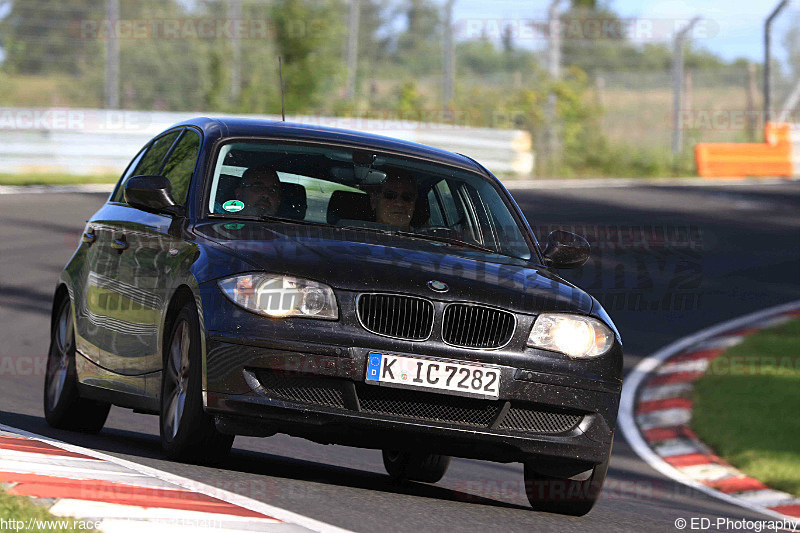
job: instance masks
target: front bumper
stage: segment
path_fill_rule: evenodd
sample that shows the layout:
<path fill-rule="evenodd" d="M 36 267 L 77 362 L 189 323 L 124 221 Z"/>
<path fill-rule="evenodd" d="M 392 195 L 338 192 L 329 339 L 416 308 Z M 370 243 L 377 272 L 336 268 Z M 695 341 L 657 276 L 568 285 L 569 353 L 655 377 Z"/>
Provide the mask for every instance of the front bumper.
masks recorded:
<path fill-rule="evenodd" d="M 499 400 L 486 400 L 370 385 L 364 382 L 369 348 L 300 344 L 294 347 L 278 342 L 280 348 L 242 344 L 242 340 L 211 333 L 206 344 L 206 411 L 215 417 L 219 428 L 230 433 L 260 435 L 278 432 L 306 438 L 314 441 L 370 448 L 421 449 L 434 453 L 504 462 L 540 460 L 588 467 L 603 462 L 609 454 L 615 426 L 621 385 L 572 376 L 538 372 L 506 365 L 501 366 Z M 415 355 L 392 349 L 389 353 Z"/>

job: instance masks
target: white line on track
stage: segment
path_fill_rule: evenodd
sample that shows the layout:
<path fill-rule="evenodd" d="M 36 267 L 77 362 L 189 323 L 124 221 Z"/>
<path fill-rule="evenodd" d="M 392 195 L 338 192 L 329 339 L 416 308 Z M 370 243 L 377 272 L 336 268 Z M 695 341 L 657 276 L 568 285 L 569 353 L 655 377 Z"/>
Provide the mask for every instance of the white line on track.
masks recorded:
<path fill-rule="evenodd" d="M 296 524 L 305 528 L 322 533 L 349 533 L 349 531 L 323 522 L 228 491 L 197 481 L 120 458 L 91 449 L 67 443 L 0 423 L 0 430 L 39 440 L 59 448 L 110 462 L 178 486 L 191 491 L 201 493 L 256 512 L 270 516 L 284 522 Z"/>
<path fill-rule="evenodd" d="M 601 178 L 593 179 L 538 180 L 501 180 L 508 190 L 547 189 L 613 188 L 640 187 L 707 187 L 732 186 L 774 185 L 787 183 L 793 181 L 785 178 L 754 178 L 746 179 L 740 178 L 720 179 L 692 178 L 609 178 L 605 179 Z"/>
<path fill-rule="evenodd" d="M 773 307 L 739 317 L 702 330 L 682 338 L 663 348 L 639 362 L 636 366 L 624 379 L 618 418 L 618 424 L 628 442 L 637 455 L 651 467 L 666 476 L 699 491 L 734 505 L 741 507 L 781 520 L 787 519 L 785 515 L 768 509 L 756 503 L 751 503 L 715 490 L 693 479 L 665 461 L 648 446 L 636 425 L 634 408 L 637 391 L 646 377 L 661 365 L 666 359 L 707 339 L 730 330 L 746 327 L 769 317 L 797 309 L 800 304 L 800 299 L 789 303 Z"/>

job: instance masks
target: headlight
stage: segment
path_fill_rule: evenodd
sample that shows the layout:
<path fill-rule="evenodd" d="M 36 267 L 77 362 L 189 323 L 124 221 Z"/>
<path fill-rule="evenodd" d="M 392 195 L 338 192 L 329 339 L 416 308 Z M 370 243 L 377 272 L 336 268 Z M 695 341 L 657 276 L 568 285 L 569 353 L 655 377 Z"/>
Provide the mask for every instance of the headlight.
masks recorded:
<path fill-rule="evenodd" d="M 530 346 L 563 353 L 571 357 L 590 357 L 602 355 L 609 350 L 614 341 L 614 334 L 610 329 L 597 319 L 578 315 L 544 313 L 537 317 L 526 344 Z"/>
<path fill-rule="evenodd" d="M 329 286 L 313 281 L 287 276 L 268 274 L 244 274 L 221 280 L 218 284 L 225 295 L 236 304 L 250 311 L 275 318 L 292 317 L 302 317 L 334 320 L 338 319 L 338 308 L 333 291 Z"/>

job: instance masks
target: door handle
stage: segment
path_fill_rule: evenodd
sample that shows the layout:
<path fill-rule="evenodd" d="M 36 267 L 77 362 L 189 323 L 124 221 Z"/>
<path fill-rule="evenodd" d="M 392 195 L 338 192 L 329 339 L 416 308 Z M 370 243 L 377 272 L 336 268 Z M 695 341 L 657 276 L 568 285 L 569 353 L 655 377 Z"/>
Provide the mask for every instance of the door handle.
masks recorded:
<path fill-rule="evenodd" d="M 124 251 L 129 248 L 129 244 L 124 235 L 123 235 L 118 238 L 114 239 L 111 244 L 111 247 L 116 250 L 121 254 Z"/>
<path fill-rule="evenodd" d="M 97 236 L 93 228 L 89 227 L 87 231 L 83 233 L 82 238 L 83 243 L 87 244 L 87 247 L 91 247 L 91 245 L 95 243 L 97 239 Z"/>

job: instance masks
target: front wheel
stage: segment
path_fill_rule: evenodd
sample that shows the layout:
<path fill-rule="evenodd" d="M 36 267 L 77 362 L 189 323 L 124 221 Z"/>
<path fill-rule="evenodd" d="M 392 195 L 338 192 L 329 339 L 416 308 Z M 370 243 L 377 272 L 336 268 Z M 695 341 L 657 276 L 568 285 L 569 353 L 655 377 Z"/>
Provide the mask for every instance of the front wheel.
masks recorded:
<path fill-rule="evenodd" d="M 163 370 L 161 396 L 160 423 L 160 433 L 163 450 L 170 460 L 208 464 L 217 464 L 228 456 L 235 436 L 221 434 L 217 431 L 212 418 L 204 412 L 202 400 L 202 375 L 199 322 L 197 309 L 193 304 L 187 304 L 178 314 L 171 329 Z"/>
<path fill-rule="evenodd" d="M 582 516 L 588 513 L 593 507 L 600 495 L 607 472 L 610 460 L 610 456 L 603 463 L 596 465 L 584 479 L 560 478 L 540 474 L 535 471 L 535 464 L 526 463 L 524 470 L 525 487 L 528 500 L 534 510 L 577 516 Z"/>
<path fill-rule="evenodd" d="M 429 483 L 435 483 L 441 480 L 448 468 L 451 460 L 450 456 L 420 452 L 406 452 L 383 450 L 383 459 L 385 468 L 394 481 L 408 480 Z"/>
<path fill-rule="evenodd" d="M 85 399 L 79 396 L 77 380 L 74 322 L 69 298 L 65 297 L 58 305 L 55 321 L 51 328 L 51 341 L 47 359 L 43 399 L 45 418 L 48 424 L 55 428 L 88 433 L 96 433 L 101 430 L 107 418 L 111 404 Z"/>

